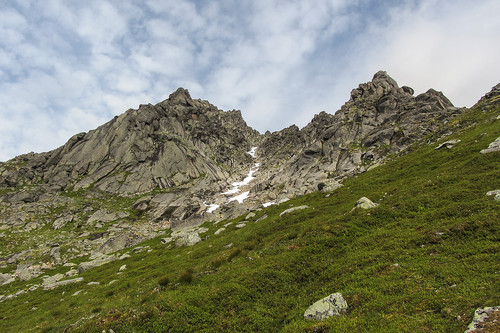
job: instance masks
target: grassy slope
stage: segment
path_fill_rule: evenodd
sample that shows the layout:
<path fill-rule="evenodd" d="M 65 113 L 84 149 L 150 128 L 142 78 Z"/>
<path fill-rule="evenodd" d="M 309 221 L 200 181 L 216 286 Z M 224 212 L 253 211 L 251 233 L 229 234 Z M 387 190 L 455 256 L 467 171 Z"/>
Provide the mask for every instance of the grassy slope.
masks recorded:
<path fill-rule="evenodd" d="M 101 331 L 106 328 L 122 331 L 216 332 L 220 331 L 345 332 L 448 332 L 465 330 L 476 307 L 500 305 L 500 280 L 499 241 L 500 203 L 485 195 L 488 190 L 500 189 L 500 153 L 478 154 L 500 135 L 500 120 L 491 120 L 500 113 L 498 108 L 486 114 L 475 109 L 452 124 L 459 133 L 445 139 L 462 139 L 454 148 L 435 150 L 436 144 L 414 148 L 411 152 L 382 166 L 346 181 L 345 186 L 326 198 L 324 193 L 315 193 L 260 211 L 244 229 L 235 229 L 235 222 L 217 237 L 212 233 L 227 222 L 209 226 L 206 240 L 190 248 L 171 248 L 155 239 L 144 243 L 153 251 L 134 254 L 130 257 L 83 273 L 86 282 L 98 281 L 101 285 L 91 286 L 81 283 L 47 291 L 40 290 L 0 303 L 0 331 L 61 331 L 68 326 L 70 331 Z M 319 322 L 306 322 L 301 318 L 308 305 L 334 292 L 342 292 L 350 307 L 348 315 Z M 350 211 L 361 195 L 381 204 L 377 208 L 367 211 Z M 306 204 L 311 208 L 279 217 L 284 208 Z M 125 263 L 128 268 L 118 276 L 118 269 Z M 459 130 L 475 122 L 479 124 L 466 130 Z M 269 217 L 258 222 L 252 222 L 265 214 Z M 79 289 L 84 291 L 76 296 L 70 296 Z M 233 243 L 231 249 L 223 246 Z"/>

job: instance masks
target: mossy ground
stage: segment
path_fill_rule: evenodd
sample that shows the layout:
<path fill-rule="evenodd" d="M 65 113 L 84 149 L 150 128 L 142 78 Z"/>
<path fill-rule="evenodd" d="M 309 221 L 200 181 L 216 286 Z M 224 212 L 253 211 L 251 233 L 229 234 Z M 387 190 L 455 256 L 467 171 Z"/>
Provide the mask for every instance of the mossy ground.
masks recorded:
<path fill-rule="evenodd" d="M 487 112 L 474 109 L 453 123 L 455 135 L 442 140 L 461 139 L 452 149 L 435 150 L 436 144 L 416 146 L 408 153 L 370 171 L 345 181 L 344 186 L 327 197 L 319 191 L 261 211 L 242 229 L 235 228 L 241 217 L 218 236 L 212 233 L 228 221 L 206 225 L 210 230 L 200 236 L 208 238 L 193 247 L 181 248 L 161 244 L 158 238 L 145 242 L 152 249 L 83 273 L 85 282 L 46 291 L 40 289 L 0 303 L 0 331 L 73 331 L 96 332 L 111 328 L 115 331 L 190 332 L 273 332 L 459 332 L 465 329 L 477 307 L 500 305 L 500 280 L 499 241 L 500 203 L 485 195 L 490 190 L 500 189 L 500 155 L 496 153 L 483 155 L 478 152 L 500 135 L 499 109 Z M 342 292 L 349 305 L 349 314 L 317 322 L 303 321 L 303 314 L 309 305 L 334 292 Z M 376 209 L 351 211 L 354 204 L 363 195 L 380 204 Z M 279 217 L 280 212 L 287 208 L 307 204 L 309 208 Z M 125 264 L 128 268 L 118 275 L 119 267 Z M 98 281 L 99 285 L 87 286 L 89 281 Z M 264 215 L 269 216 L 258 222 L 253 222 Z"/>

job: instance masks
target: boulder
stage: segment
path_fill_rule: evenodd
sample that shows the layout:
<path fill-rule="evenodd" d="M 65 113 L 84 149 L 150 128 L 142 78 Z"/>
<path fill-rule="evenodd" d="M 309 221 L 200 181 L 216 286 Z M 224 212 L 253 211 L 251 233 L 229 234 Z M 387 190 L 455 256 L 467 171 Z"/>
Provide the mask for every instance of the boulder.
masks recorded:
<path fill-rule="evenodd" d="M 83 281 L 84 279 L 83 277 L 80 277 L 76 278 L 67 280 L 59 281 L 49 284 L 48 284 L 44 286 L 44 290 L 49 290 L 62 286 Z"/>
<path fill-rule="evenodd" d="M 255 222 L 259 222 L 267 218 L 268 216 L 269 215 L 265 214 L 264 215 L 257 219 Z"/>
<path fill-rule="evenodd" d="M 78 275 L 78 270 L 76 269 L 72 269 L 74 268 L 71 269 L 67 272 L 65 273 L 65 277 L 72 277 Z"/>
<path fill-rule="evenodd" d="M 496 139 L 496 140 L 489 144 L 488 148 L 480 151 L 481 154 L 485 154 L 495 152 L 499 152 L 500 150 L 500 137 Z"/>
<path fill-rule="evenodd" d="M 343 186 L 344 185 L 335 180 L 332 179 L 327 181 L 319 183 L 318 186 L 318 190 L 322 191 L 323 192 L 331 192 Z"/>
<path fill-rule="evenodd" d="M 44 279 L 42 285 L 44 288 L 50 285 L 52 285 L 60 280 L 64 278 L 64 275 L 60 273 L 58 273 L 56 274 L 48 277 Z"/>
<path fill-rule="evenodd" d="M 250 212 L 250 214 L 249 212 L 245 218 L 247 220 L 248 220 L 256 216 L 257 215 L 253 212 Z"/>
<path fill-rule="evenodd" d="M 365 197 L 362 197 L 356 202 L 354 207 L 353 210 L 358 208 L 365 209 L 369 209 L 377 207 L 380 204 L 372 202 L 371 200 Z"/>
<path fill-rule="evenodd" d="M 107 254 L 115 252 L 123 249 L 126 248 L 129 242 L 129 235 L 127 234 L 123 234 L 118 236 L 110 238 L 97 249 L 97 252 L 104 254 Z M 129 244 L 129 246 L 132 246 L 137 244 L 138 243 L 134 244 Z"/>
<path fill-rule="evenodd" d="M 193 232 L 185 235 L 184 235 L 176 240 L 175 245 L 176 247 L 187 246 L 192 246 L 202 241 L 201 240 L 201 239 L 197 232 Z"/>
<path fill-rule="evenodd" d="M 208 231 L 208 228 L 202 227 L 196 227 L 192 228 L 185 228 L 174 231 L 171 235 L 171 238 L 176 240 L 175 245 L 176 247 L 185 246 L 192 246 L 198 243 L 202 240 L 199 235 L 200 233 L 204 233 Z"/>
<path fill-rule="evenodd" d="M 57 218 L 53 223 L 53 226 L 54 230 L 58 230 L 63 228 L 69 223 L 73 221 L 73 216 L 71 215 L 68 215 Z"/>
<path fill-rule="evenodd" d="M 165 237 L 167 238 L 162 238 L 161 241 L 162 244 L 167 244 L 173 241 L 173 237 Z"/>
<path fill-rule="evenodd" d="M 415 94 L 414 93 L 414 89 L 408 86 L 403 86 L 401 87 L 403 91 L 411 95 Z"/>
<path fill-rule="evenodd" d="M 294 207 L 287 209 L 280 213 L 280 217 L 286 214 L 290 213 L 294 211 L 301 210 L 309 208 L 309 206 L 305 205 L 301 205 L 303 206 Z"/>
<path fill-rule="evenodd" d="M 492 190 L 494 191 L 490 191 L 485 194 L 488 196 L 494 196 L 494 200 L 499 201 L 500 201 L 500 190 Z"/>
<path fill-rule="evenodd" d="M 465 333 L 482 332 L 500 332 L 500 306 L 496 306 L 494 307 L 488 307 L 480 308 L 476 309 L 472 322 L 469 325 Z"/>
<path fill-rule="evenodd" d="M 19 280 L 24 281 L 26 281 L 36 277 L 40 275 L 41 274 L 41 270 L 40 266 L 32 266 L 25 264 L 22 264 L 18 265 L 16 270 L 15 272 L 15 276 L 17 276 Z"/>
<path fill-rule="evenodd" d="M 119 258 L 114 255 L 106 256 L 108 255 L 103 255 L 91 261 L 85 262 L 80 263 L 78 266 L 78 271 L 81 273 L 89 269 L 103 265 L 116 260 Z"/>
<path fill-rule="evenodd" d="M 450 140 L 442 143 L 435 148 L 435 150 L 442 149 L 440 148 L 447 147 L 445 148 L 449 149 L 453 148 L 454 145 L 462 141 L 458 139 L 456 140 Z"/>
<path fill-rule="evenodd" d="M 0 273 L 0 285 L 4 285 L 12 282 L 15 281 L 15 277 L 9 274 Z"/>
<path fill-rule="evenodd" d="M 124 212 L 118 211 L 120 212 L 109 212 L 104 209 L 100 209 L 95 212 L 89 218 L 87 222 L 89 224 L 91 224 L 95 222 L 101 222 L 105 223 L 128 217 L 129 214 Z"/>
<path fill-rule="evenodd" d="M 221 228 L 219 228 L 216 232 L 215 230 L 214 235 L 218 235 L 219 234 L 223 231 L 227 229 L 223 227 Z"/>
<path fill-rule="evenodd" d="M 333 316 L 339 316 L 347 312 L 348 305 L 341 293 L 334 293 L 316 302 L 307 309 L 304 314 L 304 319 L 309 320 L 321 320 Z"/>

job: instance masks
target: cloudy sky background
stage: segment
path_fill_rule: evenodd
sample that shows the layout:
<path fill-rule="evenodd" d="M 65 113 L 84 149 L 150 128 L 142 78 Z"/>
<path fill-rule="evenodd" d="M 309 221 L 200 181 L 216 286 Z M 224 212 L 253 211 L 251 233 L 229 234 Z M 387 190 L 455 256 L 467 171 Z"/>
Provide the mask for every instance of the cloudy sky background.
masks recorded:
<path fill-rule="evenodd" d="M 293 124 L 303 127 L 322 109 L 333 114 L 349 97 L 350 91 L 360 83 L 370 81 L 376 70 L 385 70 L 401 85 L 412 86 L 418 94 L 432 88 L 442 91 L 457 106 L 471 106 L 500 80 L 500 19 L 500 0 L 409 0 L 405 1 L 345 0 L 252 0 L 230 1 L 161 0 L 141 1 L 4 0 L 0 4 L 0 160 L 7 160 L 21 153 L 47 151 L 62 145 L 75 133 L 91 130 L 130 108 L 136 108 L 141 104 L 161 102 L 178 87 L 188 88 L 193 98 L 205 99 L 224 110 L 241 109 L 247 123 L 261 132 L 278 130 Z"/>

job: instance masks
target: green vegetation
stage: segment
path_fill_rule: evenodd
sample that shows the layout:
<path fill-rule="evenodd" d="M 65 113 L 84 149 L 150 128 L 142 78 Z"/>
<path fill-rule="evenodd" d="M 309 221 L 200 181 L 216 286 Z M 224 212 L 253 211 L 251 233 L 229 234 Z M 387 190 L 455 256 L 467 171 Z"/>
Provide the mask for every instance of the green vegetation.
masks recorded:
<path fill-rule="evenodd" d="M 344 186 L 327 197 L 321 191 L 257 212 L 256 220 L 265 215 L 269 216 L 258 222 L 248 222 L 242 230 L 234 227 L 243 217 L 238 218 L 219 235 L 213 233 L 221 226 L 207 223 L 207 239 L 193 247 L 179 248 L 162 244 L 158 238 L 140 244 L 151 248 L 151 252 L 131 253 L 131 257 L 83 272 L 84 282 L 45 291 L 41 288 L 0 303 L 0 331 L 95 332 L 111 329 L 115 331 L 188 332 L 273 332 L 463 332 L 477 307 L 500 305 L 500 264 L 498 257 L 500 246 L 500 203 L 485 195 L 488 191 L 500 189 L 500 155 L 496 153 L 483 155 L 478 152 L 500 136 L 499 108 L 487 113 L 474 109 L 448 125 L 457 134 L 440 140 L 461 139 L 452 149 L 434 150 L 437 144 L 416 146 L 408 153 L 368 172 L 346 180 Z M 349 305 L 349 314 L 317 322 L 305 322 L 302 315 L 309 305 L 334 292 L 342 292 Z M 364 195 L 380 205 L 372 210 L 352 210 L 354 203 Z M 284 209 L 305 204 L 310 208 L 279 216 Z M 16 282 L 17 291 L 27 283 Z M 127 269 L 119 273 L 119 267 L 125 264 Z M 86 285 L 94 280 L 100 285 Z M 60 268 L 49 273 L 65 272 Z"/>

